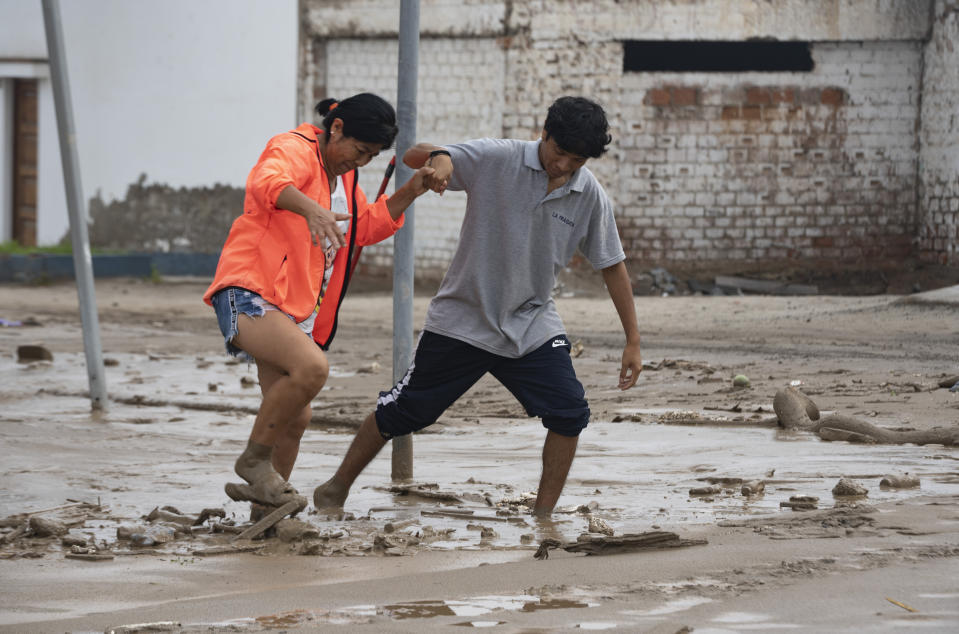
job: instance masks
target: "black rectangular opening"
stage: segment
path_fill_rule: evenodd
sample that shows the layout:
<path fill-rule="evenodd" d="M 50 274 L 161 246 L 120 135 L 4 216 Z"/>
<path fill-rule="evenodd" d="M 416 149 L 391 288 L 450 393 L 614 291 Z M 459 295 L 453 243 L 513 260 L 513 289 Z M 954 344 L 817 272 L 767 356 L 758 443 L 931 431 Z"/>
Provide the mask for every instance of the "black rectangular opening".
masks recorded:
<path fill-rule="evenodd" d="M 624 42 L 623 72 L 810 72 L 814 67 L 809 42 L 747 41 L 671 41 L 629 40 Z"/>

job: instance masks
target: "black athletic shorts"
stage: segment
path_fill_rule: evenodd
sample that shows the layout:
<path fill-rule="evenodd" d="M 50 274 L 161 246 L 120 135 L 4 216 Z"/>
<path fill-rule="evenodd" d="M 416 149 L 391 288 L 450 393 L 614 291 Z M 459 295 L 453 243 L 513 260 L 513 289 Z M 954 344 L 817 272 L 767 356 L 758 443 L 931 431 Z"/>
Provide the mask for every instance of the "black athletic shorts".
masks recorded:
<path fill-rule="evenodd" d="M 570 356 L 570 343 L 565 335 L 554 337 L 525 356 L 515 359 L 497 355 L 455 339 L 424 330 L 419 340 L 412 363 L 405 376 L 389 391 L 380 393 L 375 414 L 377 425 L 382 436 L 387 439 L 420 430 L 434 423 L 446 409 L 488 372 L 503 384 L 524 407 L 528 415 L 540 417 L 545 428 L 565 436 L 575 437 L 587 426 L 590 414 L 583 387 L 575 375 Z"/>

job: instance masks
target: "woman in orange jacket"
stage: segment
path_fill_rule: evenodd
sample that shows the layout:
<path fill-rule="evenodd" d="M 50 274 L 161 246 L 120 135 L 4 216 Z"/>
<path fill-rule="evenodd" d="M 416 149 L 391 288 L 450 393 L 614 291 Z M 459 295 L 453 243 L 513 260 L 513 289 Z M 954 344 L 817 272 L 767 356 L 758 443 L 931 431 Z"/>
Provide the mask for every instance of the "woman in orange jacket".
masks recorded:
<path fill-rule="evenodd" d="M 298 453 L 300 440 L 311 418 L 310 404 L 328 378 L 329 366 L 325 353 L 335 333 L 339 306 L 347 289 L 355 247 L 376 243 L 394 234 L 403 224 L 403 211 L 420 195 L 427 191 L 433 169 L 425 166 L 391 196 L 369 202 L 357 184 L 357 170 L 383 150 L 391 147 L 397 132 L 394 108 L 380 97 L 364 92 L 338 103 L 329 98 L 315 108 L 322 117 L 322 129 L 307 123 L 271 139 L 247 178 L 244 213 L 234 221 L 219 260 L 214 280 L 203 299 L 214 308 L 230 354 L 255 361 L 263 397 L 246 449 L 235 462 L 235 471 L 247 484 L 226 484 L 229 497 L 277 507 L 298 497 L 288 480 Z"/>

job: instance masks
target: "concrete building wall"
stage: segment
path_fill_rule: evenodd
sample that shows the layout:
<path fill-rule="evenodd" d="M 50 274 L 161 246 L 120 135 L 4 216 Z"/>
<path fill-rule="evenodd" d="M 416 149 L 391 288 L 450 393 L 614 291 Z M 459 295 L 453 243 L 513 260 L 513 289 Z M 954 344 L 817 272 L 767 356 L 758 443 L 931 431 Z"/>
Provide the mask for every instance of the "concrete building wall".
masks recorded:
<path fill-rule="evenodd" d="M 711 268 L 873 267 L 891 265 L 910 255 L 919 227 L 918 193 L 920 97 L 924 42 L 930 33 L 932 0 L 675 0 L 653 3 L 634 0 L 514 0 L 510 2 L 422 0 L 418 138 L 442 143 L 486 135 L 537 138 L 549 103 L 562 94 L 589 95 L 607 107 L 614 138 L 609 154 L 589 164 L 612 197 L 627 251 L 632 263 L 694 269 L 706 262 Z M 393 84 L 379 84 L 383 67 L 395 74 L 395 45 L 398 4 L 384 0 L 364 0 L 347 4 L 326 0 L 304 0 L 300 79 L 300 107 L 345 88 L 381 85 L 384 96 L 392 95 Z M 624 40 L 742 40 L 765 39 L 808 41 L 815 65 L 811 72 L 681 73 L 623 71 Z M 433 220 L 417 223 L 418 269 L 448 260 L 456 240 L 451 202 L 427 195 L 417 203 L 418 218 Z M 483 92 L 458 80 L 462 67 L 481 70 L 488 62 L 470 51 L 479 41 L 501 56 L 502 88 L 496 90 L 497 73 L 486 68 Z M 489 106 L 495 121 L 472 122 L 453 115 L 477 104 Z M 450 105 L 448 111 L 429 113 L 434 98 L 424 84 L 435 85 Z M 465 52 L 464 58 L 437 59 L 430 46 Z M 352 70 L 349 77 L 318 72 L 335 67 L 341 58 Z M 346 56 L 339 42 L 353 42 Z M 956 104 L 954 94 L 942 98 Z"/>
<path fill-rule="evenodd" d="M 936 0 L 932 29 L 932 36 L 925 49 L 922 100 L 919 199 L 921 214 L 919 241 L 920 258 L 927 262 L 953 266 L 959 265 L 959 0 Z"/>
<path fill-rule="evenodd" d="M 296 126 L 297 1 L 293 0 L 167 0 L 159 3 L 146 0 L 88 0 L 60 3 L 83 191 L 88 198 L 100 194 L 106 203 L 123 197 L 144 172 L 151 181 L 173 186 L 204 186 L 220 183 L 241 187 L 269 137 Z M 0 80 L 21 76 L 37 77 L 39 90 L 38 205 L 38 243 L 57 243 L 69 231 L 40 0 L 0 0 Z M 9 234 L 9 204 L 5 190 L 0 189 L 0 239 Z M 0 98 L 0 126 L 9 119 L 9 100 Z M 0 135 L 0 169 L 9 151 L 9 139 Z M 238 208 L 222 212 L 233 217 L 243 212 Z"/>

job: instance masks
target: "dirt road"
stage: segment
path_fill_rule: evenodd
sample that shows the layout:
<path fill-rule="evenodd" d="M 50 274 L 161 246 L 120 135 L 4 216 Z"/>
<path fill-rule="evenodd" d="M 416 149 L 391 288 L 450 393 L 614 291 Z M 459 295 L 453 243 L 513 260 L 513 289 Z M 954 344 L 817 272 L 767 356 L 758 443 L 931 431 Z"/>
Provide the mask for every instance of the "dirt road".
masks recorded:
<path fill-rule="evenodd" d="M 536 524 L 522 509 L 537 483 L 543 431 L 495 381 L 483 380 L 415 442 L 415 484 L 435 484 L 427 498 L 390 490 L 388 450 L 360 477 L 342 520 L 301 513 L 316 534 L 286 542 L 273 538 L 253 543 L 257 551 L 211 556 L 232 544 L 229 534 L 209 532 L 218 519 L 141 548 L 117 536 L 121 526 L 157 531 L 164 523 L 144 519 L 154 508 L 168 506 L 191 518 L 205 508 L 223 509 L 225 522 L 246 523 L 248 510 L 222 494 L 259 402 L 254 367 L 227 362 L 211 310 L 199 301 L 203 285 L 196 281 L 107 280 L 96 283 L 111 407 L 98 417 L 90 414 L 74 286 L 0 286 L 0 318 L 25 325 L 0 328 L 1 517 L 14 517 L 0 528 L 0 631 L 89 631 L 142 622 L 174 622 L 169 631 L 313 630 L 338 624 L 345 630 L 420 631 L 464 623 L 510 631 L 594 629 L 719 632 L 800 628 L 809 631 L 895 631 L 919 625 L 933 632 L 959 628 L 959 451 L 956 447 L 855 445 L 775 428 L 772 400 L 777 389 L 796 384 L 825 412 L 845 413 L 884 427 L 927 428 L 959 424 L 959 394 L 937 386 L 959 370 L 959 304 L 908 304 L 895 297 L 636 297 L 646 366 L 635 389 L 616 391 L 622 337 L 614 308 L 599 288 L 556 300 L 572 340 L 583 344 L 575 363 L 593 413 L 553 524 Z M 332 376 L 317 400 L 292 483 L 307 493 L 334 470 L 358 424 L 391 382 L 391 299 L 385 294 L 357 294 L 347 300 L 331 356 Z M 604 521 L 617 535 L 663 530 L 709 543 L 681 549 L 592 557 L 557 551 L 543 562 L 532 559 L 537 545 L 547 536 L 570 542 L 587 531 L 590 519 Z M 59 520 L 82 542 L 114 557 L 103 561 L 69 560 L 59 539 L 14 534 L 29 512 L 57 508 L 37 515 Z M 15 350 L 25 343 L 43 343 L 54 361 L 17 364 Z M 867 487 L 867 497 L 843 501 L 830 493 L 842 475 Z M 904 470 L 921 477 L 918 489 L 882 489 L 882 476 Z M 794 511 L 779 505 L 796 496 L 819 497 L 816 510 Z M 735 479 L 764 481 L 764 493 L 744 496 Z M 428 297 L 416 298 L 414 323 L 422 324 Z M 709 495 L 691 495 L 690 490 L 717 485 Z M 740 373 L 750 380 L 744 389 L 732 383 Z"/>

